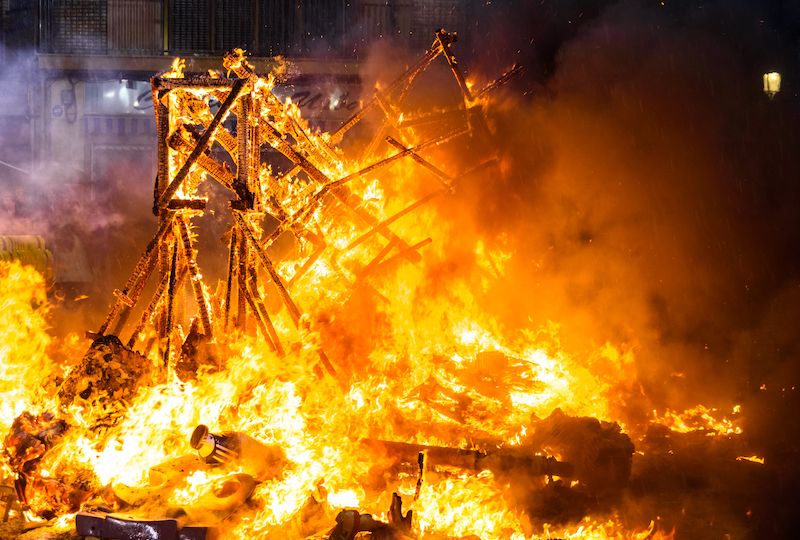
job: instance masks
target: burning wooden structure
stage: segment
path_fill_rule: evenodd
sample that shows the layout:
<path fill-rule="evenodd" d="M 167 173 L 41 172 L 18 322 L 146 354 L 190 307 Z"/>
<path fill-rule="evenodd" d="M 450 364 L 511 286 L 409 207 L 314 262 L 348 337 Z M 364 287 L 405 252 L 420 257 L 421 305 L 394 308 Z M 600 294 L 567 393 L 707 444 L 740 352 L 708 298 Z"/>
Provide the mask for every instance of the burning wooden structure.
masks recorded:
<path fill-rule="evenodd" d="M 434 42 L 425 55 L 385 89 L 381 90 L 327 139 L 310 132 L 290 104 L 282 103 L 271 91 L 276 80 L 258 76 L 240 49 L 225 56 L 224 68 L 237 77 L 222 77 L 218 74 L 184 74 L 182 68 L 152 79 L 158 138 L 158 172 L 155 184 L 153 212 L 158 216 L 159 226 L 124 287 L 114 292 L 116 299 L 107 317 L 94 336 L 120 335 L 139 301 L 149 278 L 155 274 L 159 284 L 126 342 L 132 348 L 143 331 L 152 324 L 166 369 L 175 353 L 176 299 L 188 280 L 199 312 L 191 331 L 213 340 L 215 331 L 227 331 L 231 325 L 244 329 L 252 318 L 266 343 L 281 356 L 285 352 L 259 289 L 259 269 L 266 273 L 296 328 L 302 325 L 303 312 L 290 293 L 291 281 L 299 279 L 329 247 L 314 222 L 332 206 L 344 208 L 364 232 L 344 249 L 352 249 L 375 234 L 386 238 L 385 249 L 363 269 L 367 270 L 397 255 L 413 261 L 427 240 L 411 244 L 390 230 L 391 223 L 432 199 L 453 189 L 456 179 L 421 157 L 420 152 L 477 131 L 481 137 L 488 133 L 478 98 L 509 79 L 519 70 L 518 65 L 473 96 L 450 48 L 456 36 L 439 29 Z M 400 120 L 400 107 L 414 82 L 438 56 L 445 58 L 463 96 L 463 107 L 457 112 L 466 116 L 465 126 L 411 146 L 385 134 L 387 126 L 409 129 Z M 207 201 L 197 195 L 204 178 L 215 181 L 234 195 L 229 204 L 232 220 L 228 246 L 228 274 L 220 309 L 214 310 L 197 263 L 191 230 L 193 218 L 204 212 Z M 349 182 L 409 156 L 442 184 L 442 188 L 416 201 L 383 221 L 364 208 L 362 198 L 348 189 Z M 333 146 L 371 110 L 379 107 L 385 119 L 364 153 L 369 157 L 383 140 L 399 151 L 345 175 L 342 153 Z M 290 281 L 280 276 L 268 249 L 286 231 L 308 246 L 308 256 Z M 279 176 L 273 176 L 261 150 L 267 146 L 289 160 L 294 167 Z M 337 372 L 322 349 L 317 349 L 322 370 L 335 377 Z M 268 215 L 276 225 L 266 231 L 255 223 Z M 216 143 L 225 152 L 222 160 L 210 152 Z M 465 173 L 469 175 L 494 163 L 490 160 Z"/>
<path fill-rule="evenodd" d="M 549 524 L 579 523 L 586 537 L 612 537 L 617 529 L 581 522 L 594 511 L 611 512 L 630 483 L 634 444 L 607 412 L 568 398 L 577 384 L 608 384 L 565 359 L 555 347 L 509 344 L 492 335 L 497 325 L 449 316 L 450 290 L 425 295 L 433 329 L 413 335 L 414 346 L 440 333 L 445 346 L 404 347 L 401 338 L 418 312 L 402 312 L 412 301 L 401 286 L 390 299 L 368 281 L 389 267 L 423 265 L 429 221 L 413 230 L 395 225 L 468 179 L 495 173 L 499 163 L 491 148 L 492 131 L 485 115 L 486 97 L 521 70 L 516 66 L 477 92 L 463 74 L 451 48 L 456 35 L 439 29 L 430 48 L 399 77 L 376 92 L 336 132 L 322 134 L 308 128 L 295 105 L 271 93 L 280 71 L 260 76 L 239 49 L 224 58 L 225 73 L 184 73 L 182 63 L 151 80 L 158 134 L 158 171 L 152 196 L 157 229 L 111 307 L 84 357 L 54 377 L 55 397 L 37 403 L 59 413 L 18 413 L 4 445 L 19 502 L 28 516 L 49 519 L 68 516 L 65 539 L 77 535 L 109 539 L 310 538 L 334 540 L 428 538 L 522 538 L 542 531 L 550 537 Z M 209 210 L 209 194 L 227 192 L 224 280 L 214 289 L 199 268 L 195 223 Z M 438 57 L 446 64 L 459 94 L 452 106 L 406 116 L 405 104 L 414 86 Z M 498 277 L 503 255 L 480 243 L 474 249 L 483 277 Z M 371 135 L 352 158 L 339 143 L 371 115 Z M 392 188 L 370 178 L 402 163 L 416 182 Z M 450 170 L 428 153 L 460 145 L 473 149 Z M 639 538 L 665 537 L 650 522 L 630 535 Z M 735 428 L 709 417 L 714 433 L 728 433 Z M 609 362 L 626 368 L 623 356 L 606 350 Z M 291 259 L 280 246 L 288 237 L 294 247 Z M 427 284 L 446 265 L 416 279 Z M 6 497 L 6 517 L 12 511 L 12 497 Z M 468 291 L 473 283 L 447 286 Z M 402 193 L 391 206 L 385 200 Z"/>

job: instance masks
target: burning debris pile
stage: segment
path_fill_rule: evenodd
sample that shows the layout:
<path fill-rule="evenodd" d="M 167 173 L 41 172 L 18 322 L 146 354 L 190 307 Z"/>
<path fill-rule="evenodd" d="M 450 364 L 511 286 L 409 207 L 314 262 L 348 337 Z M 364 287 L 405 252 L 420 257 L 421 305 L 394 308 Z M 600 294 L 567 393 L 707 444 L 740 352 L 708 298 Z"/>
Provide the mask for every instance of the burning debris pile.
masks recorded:
<path fill-rule="evenodd" d="M 451 236 L 467 233 L 437 214 L 434 200 L 457 192 L 464 182 L 489 182 L 502 168 L 492 148 L 492 129 L 486 115 L 490 94 L 520 70 L 516 66 L 479 90 L 465 78 L 451 49 L 456 35 L 439 30 L 430 49 L 400 77 L 383 87 L 334 133 L 314 132 L 291 101 L 282 102 L 272 92 L 282 69 L 260 77 L 240 49 L 224 57 L 225 72 L 185 73 L 179 59 L 171 72 L 152 78 L 159 155 L 153 210 L 158 219 L 157 229 L 80 361 L 77 340 L 67 340 L 57 356 L 70 359 L 55 365 L 44 353 L 9 361 L 11 367 L 37 361 L 48 368 L 25 376 L 36 389 L 2 410 L 11 428 L 4 441 L 6 478 L 13 479 L 19 508 L 8 505 L 13 534 L 50 518 L 46 528 L 28 533 L 120 539 L 285 538 L 349 539 L 569 537 L 661 537 L 651 518 L 623 525 L 613 513 L 629 486 L 636 446 L 611 415 L 606 394 L 623 388 L 629 361 L 615 350 L 603 351 L 604 364 L 617 368 L 600 374 L 561 353 L 554 332 L 510 332 L 476 305 L 476 297 L 490 280 L 501 279 L 507 253 L 480 240 L 471 255 L 475 269 L 465 272 L 444 245 Z M 230 193 L 225 219 L 226 274 L 215 286 L 203 275 L 198 262 L 197 225 L 219 193 Z M 416 85 L 439 57 L 453 75 L 459 98 L 422 113 Z M 348 149 L 345 135 L 355 128 L 373 132 L 367 143 Z M 715 433 L 712 416 L 703 428 Z"/>

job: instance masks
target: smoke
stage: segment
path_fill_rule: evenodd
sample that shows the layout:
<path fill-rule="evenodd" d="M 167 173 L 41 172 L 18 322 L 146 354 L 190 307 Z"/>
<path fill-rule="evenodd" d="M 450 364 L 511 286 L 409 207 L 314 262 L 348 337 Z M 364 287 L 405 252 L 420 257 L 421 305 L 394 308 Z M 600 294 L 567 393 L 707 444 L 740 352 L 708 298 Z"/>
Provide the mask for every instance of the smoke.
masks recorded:
<path fill-rule="evenodd" d="M 746 443 L 766 455 L 767 464 L 786 475 L 786 481 L 750 497 L 792 501 L 797 487 L 798 428 L 795 411 L 798 403 L 800 341 L 796 331 L 800 282 L 797 163 L 799 102 L 793 88 L 797 80 L 797 20 L 789 3 L 719 2 L 676 6 L 639 2 L 612 3 L 587 14 L 578 2 L 564 2 L 560 16 L 583 13 L 560 33 L 537 31 L 554 16 L 548 5 L 489 9 L 476 28 L 509 28 L 499 41 L 474 45 L 471 50 L 478 74 L 489 76 L 509 60 L 498 59 L 499 50 L 524 63 L 529 72 L 488 113 L 502 157 L 501 176 L 462 186 L 459 212 L 468 212 L 489 242 L 514 253 L 505 281 L 491 290 L 485 302 L 502 313 L 509 327 L 559 323 L 564 346 L 581 359 L 607 341 L 635 351 L 637 373 L 648 404 L 681 410 L 701 402 L 728 411 L 733 403 L 741 403 Z M 790 504 L 782 502 L 754 518 L 753 530 L 786 535 Z M 775 69 L 783 73 L 784 90 L 769 100 L 761 91 L 761 74 Z"/>
<path fill-rule="evenodd" d="M 16 49 L 4 52 L 0 75 L 4 104 L 0 136 L 4 143 L 0 156 L 0 235 L 41 236 L 52 257 L 50 264 L 54 285 L 51 289 L 51 300 L 64 303 L 65 310 L 56 310 L 53 323 L 59 331 L 82 331 L 94 327 L 110 300 L 110 291 L 121 286 L 154 228 L 154 219 L 148 211 L 152 194 L 153 154 L 129 148 L 122 159 L 104 160 L 98 137 L 91 139 L 88 129 L 78 117 L 76 105 L 84 109 L 87 83 L 67 78 L 39 77 L 35 65 L 35 51 Z M 133 144 L 105 138 L 102 144 Z"/>
<path fill-rule="evenodd" d="M 771 101 L 760 90 L 760 76 L 771 64 L 759 59 L 764 31 L 753 34 L 753 41 L 742 40 L 739 28 L 756 25 L 749 10 L 725 11 L 726 25 L 709 25 L 722 10 L 706 4 L 701 19 L 694 10 L 681 13 L 635 2 L 612 5 L 559 46 L 552 76 L 540 84 L 535 73 L 517 86 L 536 90 L 527 101 L 511 90 L 490 113 L 505 172 L 498 180 L 470 184 L 475 219 L 490 236 L 512 239 L 516 264 L 496 306 L 506 306 L 509 322 L 561 320 L 565 335 L 576 350 L 607 339 L 636 346 L 642 375 L 651 382 L 649 391 L 668 402 L 700 397 L 711 402 L 759 387 L 760 381 L 742 379 L 737 354 L 742 335 L 761 325 L 798 278 L 796 205 L 798 201 L 797 167 L 791 150 L 798 140 L 796 98 L 787 91 Z M 787 44 L 771 38 L 777 63 L 785 61 Z M 678 376 L 681 390 L 674 397 L 662 382 Z M 793 65 L 785 65 L 784 81 L 794 78 Z M 518 295 L 518 283 L 527 283 L 525 298 Z"/>

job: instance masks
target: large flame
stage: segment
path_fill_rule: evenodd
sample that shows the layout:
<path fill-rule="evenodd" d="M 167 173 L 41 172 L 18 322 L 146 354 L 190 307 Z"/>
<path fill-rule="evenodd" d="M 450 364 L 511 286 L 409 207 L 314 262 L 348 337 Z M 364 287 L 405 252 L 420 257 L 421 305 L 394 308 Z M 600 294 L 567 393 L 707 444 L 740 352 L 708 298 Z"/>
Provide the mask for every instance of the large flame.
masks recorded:
<path fill-rule="evenodd" d="M 535 421 L 559 409 L 568 414 L 618 422 L 617 412 L 639 391 L 632 351 L 608 342 L 580 359 L 569 356 L 561 347 L 555 322 L 545 328 L 508 328 L 485 306 L 492 284 L 505 278 L 505 264 L 514 256 L 500 240 L 475 234 L 470 250 L 455 251 L 447 239 L 475 231 L 434 204 L 425 204 L 395 220 L 392 227 L 411 243 L 432 239 L 420 252 L 422 261 L 412 264 L 397 256 L 372 265 L 386 243 L 378 234 L 362 240 L 364 230 L 356 222 L 315 211 L 311 222 L 330 247 L 309 266 L 305 265 L 315 247 L 301 237 L 283 250 L 277 270 L 291 286 L 291 295 L 306 311 L 304 323 L 296 330 L 285 310 L 274 314 L 274 323 L 285 341 L 286 357 L 277 356 L 254 334 L 234 331 L 216 336 L 221 369 L 201 370 L 195 379 L 183 382 L 174 377 L 138 388 L 119 421 L 103 430 L 94 429 L 85 407 L 58 405 L 54 390 L 64 376 L 63 351 L 77 350 L 77 337 L 69 337 L 60 355 L 50 356 L 45 283 L 35 270 L 16 263 L 0 263 L 0 375 L 0 426 L 6 431 L 22 411 L 60 411 L 71 425 L 60 444 L 45 455 L 40 467 L 42 476 L 60 476 L 67 470 L 90 469 L 99 484 L 136 499 L 161 485 L 153 472 L 164 464 L 195 453 L 188 440 L 193 427 L 204 423 L 213 431 L 243 432 L 265 445 L 281 447 L 287 462 L 281 474 L 257 484 L 250 503 L 238 509 L 231 535 L 244 539 L 287 530 L 297 536 L 311 534 L 302 518 L 311 501 L 330 512 L 352 507 L 384 517 L 393 490 L 399 492 L 414 511 L 416 532 L 422 537 L 478 535 L 482 538 L 653 538 L 661 535 L 652 522 L 623 525 L 618 516 L 605 516 L 562 528 L 531 522 L 510 502 L 509 486 L 489 471 L 430 473 L 415 494 L 416 477 L 407 473 L 392 481 L 377 477 L 373 467 L 382 458 L 364 449 L 361 440 L 375 439 L 468 448 L 490 440 L 501 446 L 520 445 Z M 397 160 L 390 168 L 356 178 L 347 185 L 378 220 L 385 220 L 440 187 L 411 160 Z M 315 165 L 332 178 L 342 178 L 395 151 L 354 161 L 345 160 L 329 134 L 312 131 L 293 102 L 286 103 L 277 126 L 298 124 L 307 135 L 306 146 Z M 648 420 L 681 432 L 697 429 L 725 436 L 742 432 L 731 420 L 715 418 L 716 410 L 699 405 L 685 412 L 653 413 Z M 189 509 L 201 504 L 210 484 L 238 470 L 200 469 L 175 479 L 166 504 Z M 198 102 L 225 98 L 217 91 L 182 90 L 170 92 L 167 105 L 172 111 L 170 131 L 175 133 L 182 119 L 208 124 L 212 118 Z M 316 189 L 309 183 L 292 177 L 280 187 L 282 207 L 291 214 L 303 212 Z M 315 373 L 317 345 L 327 348 L 348 383 L 346 389 L 329 377 L 320 379 Z M 208 173 L 195 166 L 178 194 L 190 196 Z M 171 149 L 169 165 L 174 176 L 192 147 Z M 458 156 L 437 150 L 436 163 L 444 170 L 458 168 Z M 253 93 L 270 94 L 277 74 L 256 82 Z M 264 185 L 276 186 L 272 169 L 260 170 Z M 181 78 L 184 65 L 177 60 L 169 76 Z M 311 148 L 325 148 L 331 155 L 314 155 Z M 220 302 L 210 290 L 203 291 L 210 302 Z M 162 360 L 154 355 L 149 360 L 156 368 Z"/>

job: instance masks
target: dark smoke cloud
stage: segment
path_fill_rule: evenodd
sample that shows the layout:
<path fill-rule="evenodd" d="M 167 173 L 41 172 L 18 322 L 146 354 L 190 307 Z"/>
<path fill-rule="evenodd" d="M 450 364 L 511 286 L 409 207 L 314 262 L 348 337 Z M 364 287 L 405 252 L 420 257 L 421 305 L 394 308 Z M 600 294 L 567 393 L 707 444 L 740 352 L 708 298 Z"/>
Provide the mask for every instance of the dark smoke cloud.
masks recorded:
<path fill-rule="evenodd" d="M 634 348 L 642 387 L 655 406 L 679 409 L 701 403 L 723 407 L 742 402 L 746 441 L 765 455 L 770 469 L 785 475 L 779 483 L 752 497 L 761 499 L 763 513 L 753 520 L 756 534 L 789 535 L 788 516 L 797 492 L 798 423 L 796 416 L 800 386 L 800 337 L 796 331 L 800 290 L 798 148 L 800 142 L 798 85 L 798 8 L 790 2 L 620 3 L 556 2 L 514 3 L 486 7 L 477 28 L 507 29 L 503 37 L 490 43 L 471 42 L 471 54 L 482 75 L 509 63 L 508 57 L 524 62 L 529 72 L 490 114 L 503 153 L 503 178 L 471 186 L 476 219 L 488 236 L 508 236 L 517 254 L 506 284 L 493 290 L 492 306 L 505 311 L 510 326 L 559 321 L 565 345 L 579 357 L 606 340 Z M 775 69 L 783 73 L 783 91 L 770 101 L 761 90 L 761 73 Z"/>

